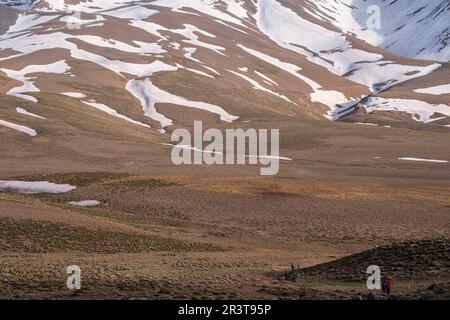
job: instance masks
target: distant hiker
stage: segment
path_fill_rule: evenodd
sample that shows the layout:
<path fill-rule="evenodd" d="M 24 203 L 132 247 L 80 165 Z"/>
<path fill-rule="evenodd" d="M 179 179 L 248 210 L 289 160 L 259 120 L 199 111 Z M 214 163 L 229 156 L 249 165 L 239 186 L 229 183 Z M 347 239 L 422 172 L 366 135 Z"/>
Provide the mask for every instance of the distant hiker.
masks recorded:
<path fill-rule="evenodd" d="M 375 297 L 375 296 L 371 290 L 367 296 L 367 300 L 376 300 Z"/>
<path fill-rule="evenodd" d="M 387 279 L 386 282 L 386 293 L 389 298 L 391 291 L 392 287 L 392 283 L 391 279 Z"/>
<path fill-rule="evenodd" d="M 381 283 L 381 289 L 383 293 L 386 293 L 386 285 L 387 283 L 386 278 L 382 278 Z"/>
<path fill-rule="evenodd" d="M 293 263 L 291 263 L 291 270 L 290 272 L 286 272 L 284 276 L 286 280 L 292 281 L 295 282 L 297 281 L 297 274 L 296 269 Z"/>
<path fill-rule="evenodd" d="M 363 300 L 361 295 L 362 294 L 358 293 L 354 295 L 353 294 L 352 300 Z"/>

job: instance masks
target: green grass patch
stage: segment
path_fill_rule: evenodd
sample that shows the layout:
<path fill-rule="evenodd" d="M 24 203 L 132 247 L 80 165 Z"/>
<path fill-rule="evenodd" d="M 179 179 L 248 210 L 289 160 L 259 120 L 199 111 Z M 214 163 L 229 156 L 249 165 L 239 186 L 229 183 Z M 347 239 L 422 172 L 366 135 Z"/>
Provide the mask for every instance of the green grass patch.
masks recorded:
<path fill-rule="evenodd" d="M 360 287 L 361 283 L 360 282 L 352 281 L 344 281 L 328 279 L 318 279 L 302 278 L 298 278 L 295 283 L 299 285 L 305 286 L 316 287 L 324 286 L 341 287 Z"/>

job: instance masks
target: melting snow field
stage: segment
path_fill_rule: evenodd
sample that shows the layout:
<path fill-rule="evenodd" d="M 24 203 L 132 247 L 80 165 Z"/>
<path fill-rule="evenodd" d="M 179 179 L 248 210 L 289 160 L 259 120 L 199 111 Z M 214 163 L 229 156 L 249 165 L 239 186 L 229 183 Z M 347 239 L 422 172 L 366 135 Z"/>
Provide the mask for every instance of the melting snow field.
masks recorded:
<path fill-rule="evenodd" d="M 153 5 L 172 8 L 173 11 L 177 11 L 186 12 L 181 10 L 184 8 L 192 8 L 200 12 L 217 18 L 225 21 L 231 23 L 244 27 L 246 27 L 240 19 L 248 19 L 248 14 L 246 10 L 240 5 L 235 1 L 224 1 L 224 5 L 226 9 L 226 12 L 224 12 L 212 5 L 216 2 L 213 0 L 196 1 L 190 0 L 157 0 L 152 3 Z"/>
<path fill-rule="evenodd" d="M 404 157 L 402 158 L 398 158 L 399 160 L 408 161 L 424 162 L 441 163 L 447 163 L 450 161 L 444 160 L 438 160 L 430 159 L 414 158 L 408 157 Z"/>
<path fill-rule="evenodd" d="M 338 104 L 342 104 L 347 102 L 350 100 L 342 93 L 337 91 L 329 90 L 323 90 L 321 85 L 305 76 L 301 74 L 302 68 L 299 67 L 290 63 L 287 63 L 263 53 L 246 47 L 239 43 L 238 47 L 250 54 L 262 60 L 287 72 L 303 81 L 310 86 L 313 92 L 311 95 L 311 101 L 321 103 L 326 105 L 330 108 L 330 112 L 328 117 L 332 118 L 334 117 L 330 115 L 337 109 L 336 106 Z"/>
<path fill-rule="evenodd" d="M 231 122 L 239 118 L 230 114 L 220 107 L 212 104 L 201 102 L 191 101 L 185 98 L 177 96 L 160 89 L 153 85 L 149 78 L 144 80 L 130 80 L 125 88 L 140 101 L 146 115 L 156 121 L 160 122 L 162 128 L 173 125 L 173 121 L 158 112 L 155 107 L 155 104 L 160 103 L 164 103 L 185 106 L 185 107 L 194 108 L 210 112 L 219 115 L 222 121 Z"/>
<path fill-rule="evenodd" d="M 343 34 L 326 28 L 301 17 L 292 10 L 275 0 L 258 0 L 257 5 L 256 21 L 260 30 L 268 36 L 280 46 L 298 53 L 304 56 L 310 61 L 318 65 L 325 67 L 331 72 L 340 76 L 347 75 L 350 80 L 363 84 L 375 91 L 421 76 L 428 74 L 440 67 L 440 64 L 434 64 L 424 67 L 397 64 L 392 61 L 385 61 L 383 55 L 373 53 L 353 48 L 351 43 Z M 378 87 L 382 82 L 386 84 L 383 88 Z"/>
<path fill-rule="evenodd" d="M 436 114 L 447 116 L 450 116 L 450 107 L 446 105 L 442 104 L 438 105 L 431 104 L 426 102 L 417 100 L 399 99 L 388 99 L 377 97 L 372 97 L 367 101 L 366 105 L 366 109 L 368 113 L 378 110 L 385 111 L 393 111 L 404 112 L 412 115 L 412 118 L 417 121 L 421 121 L 425 123 L 428 123 L 442 119 L 442 117 L 435 117 Z"/>
<path fill-rule="evenodd" d="M 17 192 L 17 193 L 28 194 L 51 193 L 67 193 L 77 188 L 67 184 L 58 184 L 52 183 L 45 181 L 32 182 L 20 181 L 0 181 L 0 191 Z"/>
<path fill-rule="evenodd" d="M 36 14 L 31 14 L 27 15 L 19 15 L 18 19 L 14 25 L 9 28 L 8 32 L 10 33 L 14 32 L 18 32 L 32 28 L 48 22 L 53 20 L 59 17 L 59 15 L 40 16 Z"/>
<path fill-rule="evenodd" d="M 141 20 L 146 19 L 155 14 L 159 12 L 155 10 L 151 10 L 141 6 L 137 5 L 138 6 L 134 6 L 122 8 L 111 11 L 106 11 L 102 12 L 102 14 L 112 16 L 117 18 L 136 19 Z"/>
<path fill-rule="evenodd" d="M 92 207 L 97 206 L 101 204 L 101 202 L 96 200 L 84 200 L 80 201 L 74 201 L 68 202 L 69 205 L 83 207 Z"/>
<path fill-rule="evenodd" d="M 376 1 L 358 0 L 307 0 L 314 9 L 306 11 L 313 16 L 321 20 L 326 20 L 337 26 L 346 32 L 353 34 L 373 45 L 384 48 L 401 55 L 445 62 L 450 59 L 450 48 L 448 44 L 448 27 L 450 2 L 446 0 L 412 0 L 388 1 L 380 0 Z M 373 12 L 369 6 L 375 3 L 382 12 L 380 28 L 375 30 L 367 27 L 368 12 Z"/>
<path fill-rule="evenodd" d="M 26 76 L 30 74 L 41 73 L 59 73 L 59 74 L 67 72 L 70 68 L 64 60 L 60 61 L 46 65 L 30 65 L 20 70 L 13 70 L 2 68 L 0 70 L 6 73 L 8 77 L 14 79 L 23 83 L 23 85 L 18 87 L 13 88 L 6 94 L 14 96 L 33 102 L 37 102 L 36 98 L 32 96 L 26 95 L 24 93 L 38 92 L 40 91 L 34 84 L 34 77 Z"/>
<path fill-rule="evenodd" d="M 188 100 L 158 88 L 147 78 L 159 72 L 173 72 L 184 69 L 202 76 L 215 78 L 201 69 L 206 69 L 220 76 L 216 70 L 198 59 L 206 50 L 225 59 L 227 51 L 207 23 L 200 29 L 191 21 L 173 29 L 151 22 L 153 16 L 170 11 L 211 20 L 213 24 L 220 23 L 222 28 L 230 28 L 249 35 L 246 31 L 261 32 L 280 46 L 305 57 L 308 61 L 333 73 L 366 86 L 376 93 L 408 80 L 429 74 L 442 65 L 435 63 L 423 66 L 407 65 L 387 60 L 384 55 L 354 48 L 355 42 L 347 34 L 305 18 L 308 14 L 320 20 L 328 20 L 345 32 L 350 32 L 368 42 L 385 47 L 393 47 L 393 51 L 418 56 L 444 58 L 450 54 L 447 42 L 448 29 L 442 27 L 448 25 L 448 15 L 444 12 L 450 7 L 445 0 L 417 0 L 411 13 L 400 1 L 382 2 L 389 20 L 383 21 L 383 29 L 378 33 L 361 25 L 360 14 L 366 15 L 368 3 L 364 0 L 304 0 L 304 15 L 288 7 L 288 3 L 275 0 L 252 0 L 252 4 L 239 0 L 220 1 L 220 7 L 217 0 L 161 0 L 139 2 L 132 0 L 111 1 L 107 0 L 74 1 L 46 0 L 47 6 L 39 7 L 31 13 L 21 14 L 8 32 L 0 37 L 0 50 L 12 49 L 14 54 L 0 59 L 4 61 L 34 53 L 42 50 L 63 49 L 75 60 L 87 61 L 112 71 L 128 81 L 126 88 L 142 105 L 145 115 L 160 123 L 162 128 L 172 125 L 173 121 L 157 111 L 155 105 L 159 102 L 203 110 L 217 114 L 224 121 L 230 122 L 239 118 L 228 113 L 221 107 L 207 103 Z M 329 119 L 336 120 L 354 110 L 360 98 L 348 97 L 341 92 L 323 88 L 321 84 L 306 76 L 302 68 L 239 44 L 235 41 L 236 45 L 249 54 L 275 66 L 296 77 L 311 87 L 310 101 L 327 105 L 331 111 L 326 115 Z M 98 26 L 115 19 L 124 19 L 130 28 L 138 28 L 159 39 L 155 41 L 143 42 L 130 39 L 127 43 L 94 35 L 61 32 L 64 28 L 44 30 L 53 21 L 72 23 L 89 27 Z M 442 104 L 436 105 L 414 100 L 371 98 L 367 107 L 368 111 L 375 110 L 407 112 L 416 120 L 426 122 L 437 121 L 436 115 L 450 116 L 450 107 Z M 26 94 L 40 91 L 34 83 L 36 73 L 67 73 L 70 68 L 64 59 L 48 65 L 30 65 L 18 71 L 0 68 L 8 77 L 20 81 L 22 85 L 11 89 L 7 94 L 37 103 L 37 98 Z M 161 57 L 170 50 L 180 51 L 185 57 L 196 64 L 196 68 L 189 68 L 180 64 L 170 65 L 158 60 L 144 64 L 126 62 L 122 59 L 112 60 L 104 56 L 78 48 L 77 42 L 141 56 Z M 266 87 L 276 88 L 277 83 L 262 73 L 255 71 L 259 81 L 254 80 L 248 73 L 248 67 L 242 67 L 239 72 L 228 70 L 235 76 L 245 80 L 256 90 L 263 91 L 293 103 L 288 97 Z M 109 114 L 140 126 L 150 127 L 120 114 L 115 110 L 102 104 L 83 102 Z M 430 88 L 416 89 L 417 93 L 440 95 L 450 94 L 450 84 Z M 3 121 L 3 125 L 32 135 L 35 130 Z M 420 34 L 426 29 L 432 37 L 424 37 L 412 43 L 410 34 Z M 91 16 L 86 20 L 65 14 L 70 11 L 87 13 Z M 83 93 L 66 92 L 60 94 L 79 99 L 87 98 Z M 37 118 L 42 118 L 23 109 L 16 109 L 19 113 Z M 405 15 L 398 15 L 398 9 L 404 10 Z M 248 10 L 254 5 L 256 11 Z M 435 17 L 439 23 L 432 23 Z"/>
<path fill-rule="evenodd" d="M 436 95 L 450 94 L 450 84 L 445 85 L 426 88 L 418 89 L 415 90 L 416 93 L 420 93 Z"/>
<path fill-rule="evenodd" d="M 30 136 L 34 137 L 38 135 L 37 131 L 28 127 L 3 120 L 0 120 L 0 125 L 13 129 L 26 134 Z"/>

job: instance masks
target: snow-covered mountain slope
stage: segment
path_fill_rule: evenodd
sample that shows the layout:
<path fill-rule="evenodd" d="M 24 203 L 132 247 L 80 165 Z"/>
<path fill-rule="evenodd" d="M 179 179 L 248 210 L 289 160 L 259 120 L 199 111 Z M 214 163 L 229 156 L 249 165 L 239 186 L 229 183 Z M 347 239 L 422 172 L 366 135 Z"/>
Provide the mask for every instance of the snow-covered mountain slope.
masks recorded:
<path fill-rule="evenodd" d="M 321 20 L 329 22 L 346 32 L 352 33 L 361 39 L 375 46 L 383 48 L 401 55 L 412 57 L 446 62 L 450 61 L 450 0 L 402 0 L 396 1 L 374 0 L 342 0 L 338 1 L 326 0 L 308 0 L 304 10 Z M 379 23 L 373 20 L 379 17 Z"/>
<path fill-rule="evenodd" d="M 448 61 L 446 40 L 449 10 L 445 0 L 429 1 L 429 7 L 414 11 L 410 20 L 391 17 L 391 24 L 377 31 L 378 37 L 363 28 L 361 14 L 370 5 L 378 4 L 382 10 L 401 9 L 392 2 L 388 8 L 384 1 L 334 0 L 311 1 L 275 0 L 168 0 L 143 1 L 75 0 L 71 1 L 42 0 L 38 1 L 3 1 L 12 7 L 33 8 L 23 12 L 0 38 L 0 75 L 8 79 L 0 88 L 0 92 L 34 103 L 39 103 L 38 92 L 67 93 L 85 107 L 91 107 L 123 121 L 144 127 L 150 126 L 161 131 L 185 119 L 191 113 L 230 122 L 267 111 L 292 115 L 324 116 L 336 120 L 354 111 L 356 106 L 366 103 L 368 111 L 397 111 L 410 114 L 414 119 L 429 122 L 450 116 L 448 94 L 431 95 L 418 89 L 448 85 L 449 68 L 441 61 Z M 108 92 L 93 97 L 88 88 L 102 88 L 106 84 L 124 92 L 135 104 L 127 108 L 106 104 Z M 411 97 L 395 96 L 396 88 L 413 80 L 418 86 L 409 90 L 420 103 L 411 103 Z M 419 31 L 430 30 L 433 40 L 418 38 L 415 45 L 427 47 L 419 52 L 405 43 L 416 37 Z M 436 74 L 440 75 L 433 85 L 419 82 Z M 245 90 L 240 101 L 235 101 L 235 89 Z M 73 92 L 73 87 L 86 89 L 82 92 Z M 399 52 L 401 47 L 411 50 L 405 53 Z M 430 59 L 425 61 L 404 56 Z M 393 97 L 383 96 L 388 90 Z M 395 26 L 403 20 L 404 27 Z M 400 16 L 410 11 L 402 10 Z M 185 90 L 194 83 L 192 90 Z M 355 18 L 349 22 L 349 15 Z"/>
<path fill-rule="evenodd" d="M 24 10 L 28 10 L 33 8 L 38 1 L 39 0 L 0 0 L 0 5 L 6 5 L 16 9 Z"/>

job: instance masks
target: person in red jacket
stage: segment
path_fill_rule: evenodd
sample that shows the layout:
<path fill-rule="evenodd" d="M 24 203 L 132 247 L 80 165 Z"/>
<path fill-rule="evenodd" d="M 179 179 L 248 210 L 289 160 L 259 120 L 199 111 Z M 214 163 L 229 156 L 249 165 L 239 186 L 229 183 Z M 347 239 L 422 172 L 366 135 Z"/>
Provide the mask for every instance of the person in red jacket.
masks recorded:
<path fill-rule="evenodd" d="M 392 286 L 392 281 L 391 279 L 387 279 L 386 282 L 386 293 L 389 298 L 391 292 Z"/>

